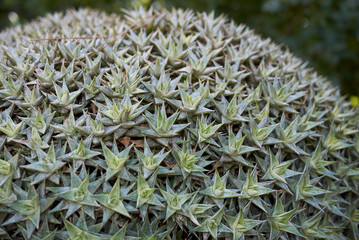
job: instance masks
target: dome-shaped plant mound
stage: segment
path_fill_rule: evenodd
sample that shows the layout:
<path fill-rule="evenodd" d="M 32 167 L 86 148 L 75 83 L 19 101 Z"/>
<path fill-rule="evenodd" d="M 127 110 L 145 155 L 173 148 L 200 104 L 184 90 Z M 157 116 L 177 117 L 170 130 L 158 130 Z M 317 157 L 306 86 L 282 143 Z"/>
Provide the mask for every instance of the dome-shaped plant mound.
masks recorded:
<path fill-rule="evenodd" d="M 140 9 L 120 16 L 85 10 L 49 15 L 26 25 L 8 29 L 0 34 L 0 148 L 0 229 L 1 239 L 169 239 L 358 239 L 359 205 L 359 168 L 358 111 L 352 108 L 331 85 L 283 47 L 262 38 L 243 25 L 236 25 L 225 18 L 203 13 L 195 14 L 191 11 Z"/>

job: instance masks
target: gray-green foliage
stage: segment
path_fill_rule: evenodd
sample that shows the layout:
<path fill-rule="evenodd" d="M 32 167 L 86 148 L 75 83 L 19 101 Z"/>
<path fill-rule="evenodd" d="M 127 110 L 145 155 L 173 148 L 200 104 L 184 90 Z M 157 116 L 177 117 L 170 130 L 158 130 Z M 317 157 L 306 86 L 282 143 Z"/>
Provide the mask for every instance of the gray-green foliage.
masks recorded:
<path fill-rule="evenodd" d="M 126 11 L 123 17 L 83 9 L 50 15 L 29 24 L 10 29 L 0 34 L 0 133 L 0 218 L 2 239 L 232 239 L 358 239 L 359 207 L 359 155 L 358 110 L 352 108 L 329 83 L 288 51 L 255 34 L 244 25 L 237 25 L 223 17 L 180 10 L 140 10 Z"/>

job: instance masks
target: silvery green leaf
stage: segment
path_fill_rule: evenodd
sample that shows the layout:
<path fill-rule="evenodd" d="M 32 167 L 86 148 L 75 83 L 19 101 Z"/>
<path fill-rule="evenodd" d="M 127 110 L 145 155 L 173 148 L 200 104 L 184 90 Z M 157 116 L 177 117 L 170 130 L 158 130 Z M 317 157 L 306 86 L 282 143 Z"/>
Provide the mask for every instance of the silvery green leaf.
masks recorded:
<path fill-rule="evenodd" d="M 15 137 L 19 134 L 24 122 L 22 121 L 19 123 L 14 123 L 12 119 L 9 117 L 8 117 L 5 122 L 1 123 L 0 126 L 0 131 L 7 135 L 8 137 L 13 138 Z"/>
<path fill-rule="evenodd" d="M 137 102 L 136 104 L 132 105 L 129 94 L 126 94 L 119 104 L 113 101 L 111 102 L 109 99 L 105 98 L 107 106 L 97 104 L 97 106 L 101 109 L 100 111 L 107 117 L 112 120 L 112 122 L 116 125 L 120 124 L 124 125 L 129 123 L 127 122 L 132 122 L 136 120 L 136 118 L 140 116 L 140 114 L 148 108 L 149 104 L 144 106 L 141 106 L 141 101 Z M 134 125 L 136 124 L 132 124 L 132 126 Z"/>
<path fill-rule="evenodd" d="M 152 153 L 152 152 L 145 138 L 144 143 L 144 152 L 142 152 L 136 148 L 135 149 L 136 154 L 138 158 L 139 159 L 140 159 L 144 167 L 144 177 L 146 178 L 150 175 L 147 175 L 151 173 L 154 171 L 159 167 L 161 163 L 167 156 L 170 152 L 168 152 L 164 153 L 164 149 L 163 149 L 159 152 L 156 154 Z"/>
<path fill-rule="evenodd" d="M 318 144 L 314 152 L 313 152 L 311 157 L 307 157 L 307 156 L 302 158 L 309 170 L 320 174 L 325 175 L 331 178 L 336 179 L 337 179 L 336 174 L 327 168 L 325 167 L 335 163 L 335 161 L 327 161 L 323 159 L 323 155 L 320 144 Z"/>
<path fill-rule="evenodd" d="M 238 216 L 231 216 L 225 215 L 224 218 L 232 232 L 233 236 L 233 240 L 238 240 L 242 237 L 244 233 L 254 228 L 260 224 L 264 222 L 265 221 L 250 219 L 244 218 L 244 215 L 241 209 L 240 212 L 236 215 Z"/>
<path fill-rule="evenodd" d="M 238 194 L 236 190 L 231 189 L 227 189 L 225 185 L 223 185 L 223 183 L 217 170 L 216 168 L 215 172 L 214 177 L 213 183 L 214 182 L 212 186 L 207 188 L 200 193 L 210 196 L 215 199 L 224 199 L 238 197 L 241 195 L 239 194 Z"/>
<path fill-rule="evenodd" d="M 16 97 L 20 95 L 24 84 L 24 77 L 22 74 L 14 83 L 13 79 L 10 77 L 8 77 L 8 80 L 2 79 L 1 80 L 2 85 L 0 89 L 0 96 L 3 96 L 8 99 L 16 99 Z"/>
<path fill-rule="evenodd" d="M 144 134 L 148 134 L 150 135 L 155 134 L 154 137 L 155 136 L 163 138 L 172 137 L 178 135 L 180 131 L 181 131 L 189 125 L 189 123 L 187 124 L 174 124 L 179 114 L 180 113 L 175 113 L 173 114 L 169 117 L 167 117 L 165 106 L 163 103 L 161 108 L 160 110 L 157 106 L 154 114 L 151 114 L 151 113 L 147 111 L 145 117 L 147 121 L 151 128 L 147 130 L 142 127 L 140 129 Z"/>
<path fill-rule="evenodd" d="M 87 174 L 86 178 L 82 181 L 72 170 L 71 175 L 71 187 L 64 187 L 66 188 L 58 187 L 48 187 L 47 189 L 53 192 L 58 196 L 62 198 L 72 202 L 76 204 L 82 205 L 95 206 L 99 206 L 95 200 L 93 199 L 92 195 L 89 190 L 89 177 Z"/>
<path fill-rule="evenodd" d="M 0 159 L 0 186 L 1 186 L 7 181 L 10 179 L 12 179 L 16 173 L 17 169 L 18 169 L 18 165 L 20 154 L 19 152 L 17 153 L 13 156 L 11 154 L 6 147 L 4 150 L 4 159 Z"/>
<path fill-rule="evenodd" d="M 83 90 L 84 89 L 79 89 L 75 91 L 71 92 L 69 90 L 67 86 L 65 81 L 63 81 L 62 87 L 59 86 L 55 83 L 53 83 L 55 90 L 56 96 L 51 94 L 45 94 L 49 99 L 51 102 L 51 104 L 57 107 L 68 109 L 68 110 L 80 107 L 82 105 L 74 104 L 73 105 L 73 101 L 80 95 Z"/>
<path fill-rule="evenodd" d="M 49 126 L 55 114 L 55 112 L 51 112 L 51 109 L 45 109 L 42 114 L 40 110 L 34 111 L 34 113 L 32 115 L 35 117 L 26 118 L 22 118 L 26 124 L 30 126 L 31 127 L 36 128 L 41 134 L 45 134 L 45 132 Z"/>
<path fill-rule="evenodd" d="M 145 204 L 150 204 L 162 207 L 164 207 L 164 206 L 158 199 L 155 195 L 154 191 L 157 189 L 153 188 L 150 188 L 150 187 L 147 182 L 144 178 L 141 173 L 139 173 L 137 185 L 137 202 L 136 207 L 140 207 L 144 205 Z"/>
<path fill-rule="evenodd" d="M 65 138 L 66 135 L 70 135 L 75 136 L 77 131 L 76 129 L 84 124 L 86 120 L 86 116 L 85 114 L 80 117 L 77 119 L 75 119 L 73 109 L 71 109 L 69 115 L 68 113 L 68 117 L 65 119 L 64 120 L 62 124 L 55 124 L 49 125 L 58 131 L 63 132 L 59 134 L 56 136 L 60 138 Z"/>
<path fill-rule="evenodd" d="M 110 240 L 125 239 L 126 235 L 126 232 L 128 223 L 126 221 L 125 225 L 123 225 L 121 229 L 114 234 L 110 239 Z"/>
<path fill-rule="evenodd" d="M 244 132 L 247 136 L 250 139 L 259 147 L 261 147 L 263 143 L 268 137 L 272 132 L 279 124 L 270 125 L 265 127 L 261 127 L 257 124 L 255 120 L 252 119 L 250 120 L 249 129 L 244 128 L 243 130 Z M 260 122 L 260 125 L 264 124 L 264 122 Z"/>
<path fill-rule="evenodd" d="M 40 218 L 40 208 L 39 197 L 35 190 L 34 186 L 31 186 L 28 193 L 27 194 L 26 199 L 22 200 L 20 200 L 10 203 L 6 203 L 6 206 L 7 205 L 18 212 L 22 215 L 29 219 L 36 227 L 37 228 L 39 228 Z"/>
<path fill-rule="evenodd" d="M 47 153 L 46 153 L 42 150 L 40 148 L 36 148 L 36 150 L 38 161 L 35 161 L 27 165 L 23 165 L 20 167 L 27 169 L 40 172 L 43 173 L 49 173 L 49 175 L 43 175 L 44 177 L 43 179 L 51 176 L 52 173 L 56 172 L 66 164 L 67 163 L 57 160 L 57 159 L 54 146 L 54 143 L 52 142 L 49 149 Z"/>
<path fill-rule="evenodd" d="M 195 231 L 202 232 L 209 232 L 214 239 L 217 239 L 218 233 L 218 231 L 222 224 L 221 223 L 224 213 L 224 208 L 221 208 L 219 211 L 212 216 L 208 218 L 199 226 L 194 229 Z"/>
<path fill-rule="evenodd" d="M 180 193 L 182 194 L 172 193 L 174 192 L 170 193 L 161 189 L 160 188 L 161 193 L 165 199 L 167 203 L 166 212 L 166 216 L 165 220 L 167 221 L 170 217 L 178 211 L 183 211 L 183 207 L 184 203 L 194 194 L 186 194 Z"/>
<path fill-rule="evenodd" d="M 277 157 L 270 151 L 269 150 L 270 158 L 270 163 L 267 171 L 263 177 L 263 179 L 274 179 L 276 180 L 287 184 L 286 180 L 284 179 L 286 178 L 301 174 L 302 173 L 298 172 L 288 169 L 289 167 L 295 160 L 291 160 L 280 163 Z M 279 156 L 280 152 L 278 151 L 277 155 Z"/>
<path fill-rule="evenodd" d="M 242 117 L 243 112 L 245 111 L 249 103 L 250 102 L 246 102 L 242 101 L 243 102 L 239 103 L 240 101 L 237 95 L 234 95 L 231 101 L 229 103 L 223 95 L 222 97 L 222 101 L 220 102 L 213 101 L 217 108 L 220 112 L 222 117 L 222 122 L 225 123 L 239 122 L 248 121 L 248 119 L 244 117 Z"/>
<path fill-rule="evenodd" d="M 335 151 L 350 147 L 352 145 L 340 140 L 335 138 L 335 135 L 333 130 L 331 129 L 328 134 L 324 141 L 324 144 L 323 144 L 330 152 Z"/>
<path fill-rule="evenodd" d="M 214 141 L 212 137 L 223 124 L 215 124 L 215 122 L 208 124 L 206 119 L 202 116 L 202 118 L 200 119 L 198 118 L 196 124 L 198 128 L 195 129 L 193 128 L 188 129 L 194 134 L 197 139 L 197 142 L 200 143 L 204 143 L 204 142 L 215 145 L 215 146 L 219 147 L 219 145 Z"/>
<path fill-rule="evenodd" d="M 69 235 L 70 239 L 79 239 L 84 240 L 82 239 L 95 240 L 101 240 L 102 238 L 87 231 L 81 229 L 77 227 L 69 221 L 66 220 L 64 221 L 66 229 Z"/>
<path fill-rule="evenodd" d="M 235 160 L 237 160 L 236 156 L 237 157 L 244 154 L 258 150 L 257 148 L 252 147 L 243 145 L 243 143 L 246 137 L 244 135 L 242 138 L 242 134 L 239 130 L 235 136 L 233 132 L 232 133 L 232 128 L 229 128 L 228 139 L 224 138 L 225 137 L 220 136 L 220 140 L 223 146 L 222 151 Z M 247 163 L 247 165 L 251 165 L 249 164 Z"/>
<path fill-rule="evenodd" d="M 197 153 L 191 153 L 190 150 L 186 144 L 184 144 L 182 149 L 175 145 L 174 150 L 171 152 L 178 164 L 182 173 L 185 178 L 191 173 L 196 172 L 201 172 L 205 171 L 205 169 L 197 164 L 195 163 L 200 160 L 201 156 L 204 152 L 204 150 L 196 152 Z"/>
<path fill-rule="evenodd" d="M 131 218 L 131 217 L 127 211 L 122 201 L 120 193 L 120 178 L 118 178 L 110 193 L 108 193 L 98 194 L 93 196 L 99 203 L 107 208 L 108 208 L 125 216 Z"/>
<path fill-rule="evenodd" d="M 181 59 L 186 55 L 188 50 L 187 49 L 183 49 L 183 42 L 179 42 L 177 45 L 173 40 L 170 40 L 168 47 L 166 47 L 162 45 L 157 42 L 153 43 L 159 48 L 160 53 L 164 58 L 168 58 L 168 63 L 171 65 L 175 66 L 179 64 L 177 60 L 177 59 Z"/>
<path fill-rule="evenodd" d="M 68 159 L 79 160 L 83 161 L 86 160 L 91 159 L 101 154 L 100 152 L 91 150 L 92 136 L 93 135 L 89 135 L 85 140 L 81 139 L 79 142 L 73 139 L 68 138 L 68 142 L 70 147 L 72 151 L 69 153 L 61 157 L 60 159 Z"/>
<path fill-rule="evenodd" d="M 171 99 L 174 95 L 178 93 L 177 86 L 180 81 L 182 76 L 181 75 L 173 79 L 171 79 L 169 75 L 164 72 L 161 72 L 160 76 L 157 78 L 152 77 L 150 83 L 148 82 L 143 82 L 144 86 L 154 95 L 156 101 L 156 98 L 162 100 L 166 98 L 170 98 Z M 157 102 L 160 103 L 158 99 Z"/>
<path fill-rule="evenodd" d="M 3 183 L 2 184 L 0 188 L 0 202 L 2 203 L 9 202 L 13 202 L 17 200 L 17 198 L 13 191 L 12 190 L 12 179 L 8 178 L 10 179 L 7 180 Z"/>
<path fill-rule="evenodd" d="M 106 180 L 108 180 L 121 171 L 124 167 L 126 162 L 129 158 L 129 153 L 133 145 L 133 144 L 122 151 L 120 153 L 117 148 L 117 145 L 115 144 L 112 145 L 112 152 L 104 143 L 100 143 L 102 144 L 103 155 L 104 155 L 107 166 L 106 176 Z"/>
<path fill-rule="evenodd" d="M 297 200 L 302 199 L 310 198 L 314 196 L 330 193 L 330 191 L 325 190 L 315 186 L 310 182 L 310 177 L 308 172 L 304 172 L 301 176 L 296 186 L 296 198 Z"/>
<path fill-rule="evenodd" d="M 296 212 L 296 208 L 289 211 L 285 212 L 284 207 L 282 201 L 282 199 L 277 197 L 275 205 L 270 216 L 269 217 L 269 223 L 271 227 L 271 230 L 270 239 L 274 239 L 280 233 L 277 231 L 284 231 L 296 235 L 300 237 L 304 237 L 290 221 Z"/>
<path fill-rule="evenodd" d="M 262 186 L 258 184 L 258 181 L 256 172 L 253 170 L 251 174 L 248 171 L 247 178 L 240 193 L 240 197 L 243 198 L 247 199 L 251 199 L 259 197 L 259 196 L 268 194 L 274 191 L 274 190 Z"/>
<path fill-rule="evenodd" d="M 306 236 L 308 238 L 328 238 L 329 236 L 324 233 L 319 227 L 319 224 L 322 218 L 322 213 L 320 212 L 318 213 L 309 219 L 308 219 L 302 223 L 302 226 L 301 231 L 305 237 Z"/>

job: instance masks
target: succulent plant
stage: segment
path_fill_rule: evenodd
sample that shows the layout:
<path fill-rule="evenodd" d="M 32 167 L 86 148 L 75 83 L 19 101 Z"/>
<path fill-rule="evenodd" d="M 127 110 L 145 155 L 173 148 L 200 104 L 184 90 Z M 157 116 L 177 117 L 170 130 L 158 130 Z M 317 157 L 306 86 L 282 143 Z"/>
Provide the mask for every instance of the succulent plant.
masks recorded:
<path fill-rule="evenodd" d="M 87 9 L 51 14 L 27 24 L 5 30 L 0 35 L 0 239 L 42 239 L 169 239 L 359 239 L 359 110 L 346 101 L 336 89 L 287 49 L 257 35 L 245 25 L 238 26 L 226 18 L 192 11 L 139 8 L 135 10 L 127 10 L 120 16 Z"/>

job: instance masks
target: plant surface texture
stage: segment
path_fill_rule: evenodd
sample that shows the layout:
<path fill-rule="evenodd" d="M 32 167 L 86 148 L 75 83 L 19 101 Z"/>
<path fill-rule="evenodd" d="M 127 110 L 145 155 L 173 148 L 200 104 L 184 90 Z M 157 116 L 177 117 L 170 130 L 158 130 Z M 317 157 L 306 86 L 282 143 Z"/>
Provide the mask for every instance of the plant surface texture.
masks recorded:
<path fill-rule="evenodd" d="M 0 34 L 0 239 L 120 240 L 125 239 L 153 240 L 208 239 L 358 239 L 359 205 L 359 110 L 351 107 L 333 86 L 285 48 L 259 36 L 244 25 L 237 25 L 224 17 L 190 11 L 141 9 L 124 12 L 121 16 L 86 9 L 53 14 L 24 25 L 8 29 Z"/>

